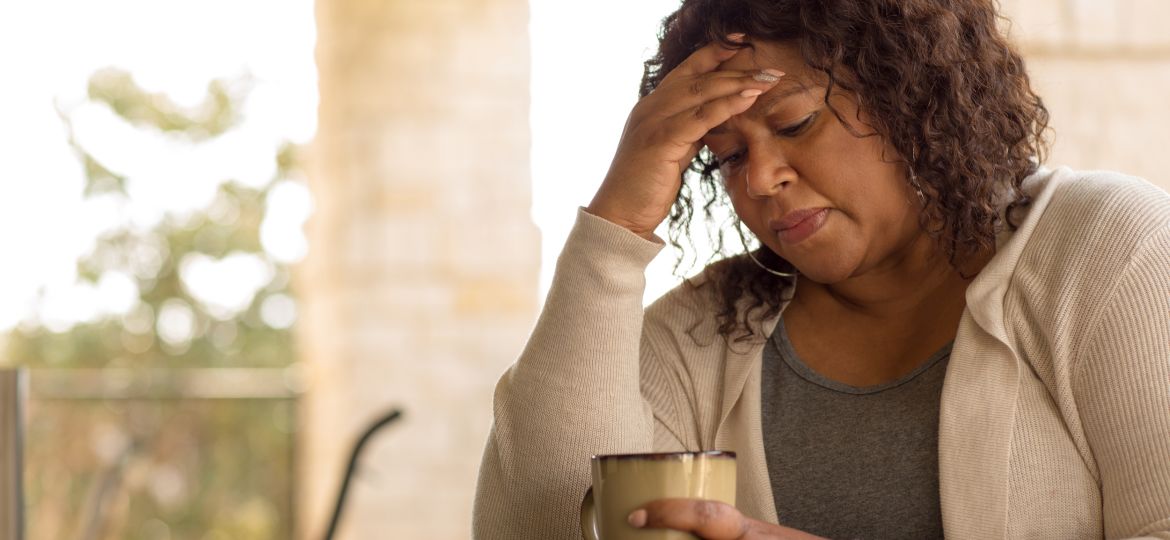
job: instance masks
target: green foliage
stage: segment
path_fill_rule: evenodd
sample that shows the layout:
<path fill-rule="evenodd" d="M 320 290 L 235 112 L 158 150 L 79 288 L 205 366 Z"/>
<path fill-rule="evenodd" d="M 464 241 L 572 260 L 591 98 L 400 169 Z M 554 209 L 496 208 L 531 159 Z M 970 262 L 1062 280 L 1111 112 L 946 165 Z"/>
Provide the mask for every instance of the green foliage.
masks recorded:
<path fill-rule="evenodd" d="M 87 92 L 91 100 L 108 105 L 117 115 L 136 126 L 155 128 L 164 132 L 178 133 L 199 140 L 211 138 L 222 134 L 238 124 L 240 118 L 238 105 L 246 96 L 251 87 L 251 81 L 245 78 L 235 81 L 215 80 L 209 83 L 207 96 L 201 104 L 193 108 L 185 108 L 176 104 L 165 94 L 147 92 L 139 87 L 128 72 L 113 68 L 108 68 L 91 75 Z"/>
<path fill-rule="evenodd" d="M 147 334 L 127 327 L 124 320 L 103 320 L 80 324 L 61 334 L 41 328 L 20 327 L 9 337 L 6 358 L 12 363 L 33 367 L 131 367 L 165 365 L 189 367 L 234 366 L 272 367 L 288 365 L 295 360 L 288 331 L 265 326 L 259 311 L 269 296 L 289 294 L 290 269 L 264 254 L 260 241 L 260 227 L 266 210 L 265 201 L 270 185 L 255 190 L 229 181 L 221 184 L 212 205 L 185 217 L 170 215 L 150 231 L 139 231 L 127 226 L 102 233 L 92 252 L 77 262 L 80 280 L 96 284 L 106 272 L 117 271 L 133 276 L 140 293 L 141 311 L 156 317 L 166 302 L 181 302 L 193 311 L 195 333 L 188 346 L 168 347 L 152 323 Z M 178 272 L 184 258 L 198 253 L 218 260 L 234 253 L 252 254 L 265 260 L 273 267 L 274 279 L 255 296 L 247 308 L 232 320 L 220 320 L 189 293 Z M 178 114 L 165 96 L 146 93 L 133 84 L 127 73 L 106 69 L 94 75 L 90 82 L 91 91 L 127 121 L 145 122 L 164 129 L 183 129 L 191 133 L 223 133 L 225 119 L 237 119 L 240 96 L 220 101 L 229 94 L 214 91 L 233 85 L 221 82 L 211 84 L 215 113 L 203 119 Z M 125 177 L 106 168 L 75 140 L 69 117 L 63 114 L 69 142 L 85 165 L 86 196 L 111 195 L 125 197 Z M 298 167 L 298 146 L 285 143 L 274 158 L 278 163 L 275 180 L 288 175 Z"/>
<path fill-rule="evenodd" d="M 87 537 L 136 539 L 158 536 L 150 527 L 166 527 L 170 538 L 281 538 L 290 536 L 293 401 L 130 401 L 114 402 L 66 401 L 33 402 L 30 424 L 28 463 L 31 538 Z M 126 225 L 102 233 L 92 251 L 76 262 L 80 282 L 97 283 L 110 271 L 131 276 L 139 292 L 138 306 L 125 316 L 106 317 L 59 332 L 23 324 L 2 341 L 7 362 L 34 368 L 108 368 L 285 367 L 296 361 L 290 331 L 266 325 L 260 313 L 265 300 L 276 295 L 289 295 L 290 269 L 265 253 L 259 240 L 268 191 L 276 180 L 289 177 L 299 166 L 297 145 L 285 144 L 275 156 L 278 172 L 265 187 L 251 188 L 228 181 L 222 182 L 211 205 L 186 216 L 169 215 L 149 231 Z M 183 136 L 195 143 L 217 137 L 237 125 L 250 81 L 213 81 L 201 106 L 185 110 L 164 95 L 143 91 L 125 71 L 107 69 L 94 74 L 88 83 L 90 100 L 109 106 L 121 119 L 139 128 Z M 273 277 L 241 312 L 225 319 L 193 296 L 179 274 L 183 259 L 200 255 L 219 260 L 235 253 L 262 258 L 272 269 Z M 68 141 L 83 166 L 86 198 L 127 197 L 127 177 L 106 167 L 75 139 L 69 115 L 61 112 Z M 191 339 L 178 343 L 166 342 L 157 320 L 168 305 L 187 306 L 193 321 Z M 117 456 L 103 455 L 100 449 L 109 436 L 129 440 Z M 159 478 L 185 486 L 180 497 L 160 496 Z M 95 505 L 106 499 L 121 501 L 110 507 Z"/>
<path fill-rule="evenodd" d="M 89 197 L 110 193 L 126 195 L 126 177 L 115 173 L 107 168 L 80 145 L 75 135 L 71 118 L 63 111 L 58 108 L 57 113 L 66 129 L 67 137 L 67 144 L 82 163 L 85 179 L 84 196 Z"/>

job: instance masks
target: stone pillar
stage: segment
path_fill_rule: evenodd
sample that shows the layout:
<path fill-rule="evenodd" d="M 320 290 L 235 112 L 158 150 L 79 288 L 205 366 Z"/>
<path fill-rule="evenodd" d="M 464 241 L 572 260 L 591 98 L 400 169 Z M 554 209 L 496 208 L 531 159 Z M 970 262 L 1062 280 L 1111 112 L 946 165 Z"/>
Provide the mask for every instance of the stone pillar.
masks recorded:
<path fill-rule="evenodd" d="M 1109 169 L 1141 176 L 1165 188 L 1170 188 L 1170 156 L 1166 126 L 1170 125 L 1170 110 L 1165 101 L 1170 92 L 1170 34 L 1165 27 L 1170 18 L 1170 3 L 1165 0 L 1002 0 L 1005 13 L 1011 21 L 1011 36 L 1022 46 L 1034 84 L 1051 111 L 1055 143 L 1048 164 L 1085 169 Z"/>
<path fill-rule="evenodd" d="M 352 485 L 338 538 L 468 539 L 475 478 L 491 417 L 491 396 L 496 380 L 521 349 L 535 319 L 540 239 L 530 217 L 528 8 L 526 0 L 319 0 L 317 58 L 320 80 L 319 130 L 308 160 L 315 211 L 308 225 L 310 252 L 295 276 L 301 311 L 297 332 L 308 388 L 301 410 L 298 498 L 299 537 L 319 538 L 327 522 L 349 449 L 363 428 L 384 410 L 401 406 L 405 416 L 374 439 Z"/>

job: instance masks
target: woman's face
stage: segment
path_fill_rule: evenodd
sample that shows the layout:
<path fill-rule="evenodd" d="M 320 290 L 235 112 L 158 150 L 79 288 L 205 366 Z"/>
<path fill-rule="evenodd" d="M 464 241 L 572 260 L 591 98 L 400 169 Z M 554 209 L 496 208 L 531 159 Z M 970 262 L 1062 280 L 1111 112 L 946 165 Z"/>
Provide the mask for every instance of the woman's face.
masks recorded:
<path fill-rule="evenodd" d="M 854 100 L 845 94 L 833 95 L 829 101 L 854 130 L 843 124 L 825 104 L 823 75 L 807 67 L 794 45 L 756 41 L 753 48 L 745 48 L 720 67 L 729 70 L 779 69 L 787 74 L 774 88 L 759 97 L 753 107 L 711 131 L 701 140 L 718 159 L 725 186 L 738 216 L 765 245 L 798 268 L 802 275 L 819 283 L 830 284 L 896 265 L 915 243 L 925 238 L 918 221 L 920 204 L 895 150 L 877 136 L 856 136 L 874 133 Z"/>

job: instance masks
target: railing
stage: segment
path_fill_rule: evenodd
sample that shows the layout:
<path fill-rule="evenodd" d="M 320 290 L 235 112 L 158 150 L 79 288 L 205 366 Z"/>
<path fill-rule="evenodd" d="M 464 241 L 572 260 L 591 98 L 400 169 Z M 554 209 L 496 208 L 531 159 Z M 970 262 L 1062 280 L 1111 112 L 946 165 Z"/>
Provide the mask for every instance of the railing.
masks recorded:
<path fill-rule="evenodd" d="M 0 369 L 0 538 L 18 540 L 24 539 L 23 464 L 23 438 L 24 406 L 27 376 L 23 370 L 9 369 Z"/>
<path fill-rule="evenodd" d="M 296 399 L 302 390 L 301 378 L 297 369 L 291 368 L 168 368 L 38 369 L 34 371 L 31 390 L 32 399 L 71 400 L 175 400 Z"/>
<path fill-rule="evenodd" d="M 23 369 L 0 369 L 0 540 L 24 540 L 26 523 L 23 472 L 27 464 L 23 462 L 26 440 L 24 425 L 28 399 L 71 402 L 145 402 L 264 400 L 295 401 L 303 390 L 299 374 L 295 369 L 251 368 L 201 368 L 197 369 L 37 369 L 30 380 L 28 371 Z M 400 416 L 399 410 L 393 410 L 374 421 L 354 444 L 346 472 L 338 489 L 336 504 L 324 539 L 333 538 L 343 514 L 347 491 L 363 447 L 375 434 Z M 101 501 L 108 496 L 99 491 L 85 516 L 81 516 L 80 538 L 95 538 L 104 505 Z"/>
<path fill-rule="evenodd" d="M 295 504 L 295 433 L 297 404 L 303 391 L 299 369 L 295 366 L 280 368 L 36 368 L 26 370 L 23 503 L 25 538 L 70 538 L 88 540 L 106 537 L 149 537 L 161 531 L 176 537 L 190 537 L 195 529 L 215 527 L 218 535 L 237 537 L 244 526 L 254 537 L 291 538 Z M 12 538 L 0 526 L 0 540 Z"/>

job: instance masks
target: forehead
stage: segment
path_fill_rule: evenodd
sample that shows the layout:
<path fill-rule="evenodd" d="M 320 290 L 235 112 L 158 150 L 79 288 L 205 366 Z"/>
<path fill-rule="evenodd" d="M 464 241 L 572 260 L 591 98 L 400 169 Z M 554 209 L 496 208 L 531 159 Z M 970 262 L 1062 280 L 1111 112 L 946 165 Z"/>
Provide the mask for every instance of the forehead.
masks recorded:
<path fill-rule="evenodd" d="M 786 74 L 774 88 L 768 91 L 752 109 L 757 111 L 769 109 L 774 105 L 792 96 L 814 97 L 820 99 L 823 86 L 817 82 L 822 79 L 824 75 L 812 69 L 805 63 L 796 46 L 784 43 L 762 42 L 753 42 L 754 47 L 741 49 L 732 58 L 720 65 L 719 69 L 742 71 L 752 71 L 766 69 L 778 69 Z"/>
<path fill-rule="evenodd" d="M 790 77 L 802 79 L 808 79 L 811 74 L 811 70 L 805 63 L 796 46 L 792 44 L 761 41 L 752 42 L 752 46 L 741 49 L 730 59 L 720 65 L 720 69 L 749 71 L 768 68 L 777 69 L 786 73 Z"/>

